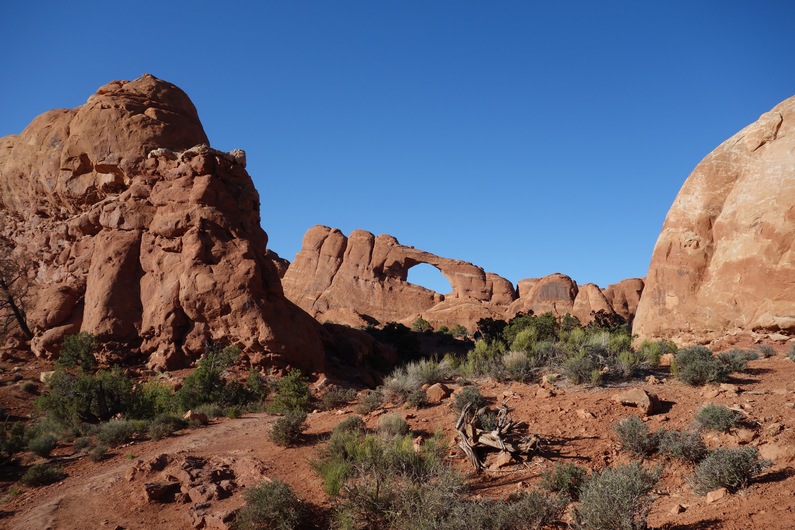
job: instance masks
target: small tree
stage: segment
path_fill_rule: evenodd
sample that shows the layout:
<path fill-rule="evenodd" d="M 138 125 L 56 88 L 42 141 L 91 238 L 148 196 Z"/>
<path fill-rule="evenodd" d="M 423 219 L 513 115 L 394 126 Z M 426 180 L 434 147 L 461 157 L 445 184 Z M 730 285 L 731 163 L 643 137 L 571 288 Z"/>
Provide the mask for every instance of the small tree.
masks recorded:
<path fill-rule="evenodd" d="M 205 356 L 198 361 L 196 369 L 184 380 L 183 385 L 176 394 L 175 398 L 180 407 L 186 410 L 207 403 L 215 403 L 221 400 L 227 385 L 227 383 L 221 374 L 234 362 L 241 350 L 235 346 L 229 346 L 222 348 L 217 344 L 207 344 Z"/>
<path fill-rule="evenodd" d="M 0 336 L 4 336 L 16 328 L 28 339 L 34 336 L 27 323 L 26 303 L 29 287 L 26 268 L 21 263 L 19 258 L 13 256 L 12 247 L 8 241 L 0 240 Z"/>

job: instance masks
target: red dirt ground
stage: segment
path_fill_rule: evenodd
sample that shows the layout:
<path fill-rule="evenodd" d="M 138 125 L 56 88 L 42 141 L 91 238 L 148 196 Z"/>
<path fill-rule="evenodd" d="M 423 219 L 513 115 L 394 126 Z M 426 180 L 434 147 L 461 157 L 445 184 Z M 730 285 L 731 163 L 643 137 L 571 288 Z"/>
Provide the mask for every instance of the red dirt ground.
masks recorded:
<path fill-rule="evenodd" d="M 299 497 L 327 513 L 333 504 L 322 491 L 320 479 L 310 468 L 309 458 L 335 425 L 356 408 L 352 405 L 337 411 L 311 413 L 304 442 L 295 448 L 282 448 L 269 441 L 268 434 L 275 417 L 265 413 L 249 414 L 234 420 L 212 420 L 211 425 L 156 442 L 143 440 L 118 449 L 110 459 L 96 463 L 85 457 L 72 458 L 73 448 L 62 446 L 54 453 L 69 476 L 63 482 L 40 488 L 27 488 L 12 481 L 20 469 L 5 465 L 0 478 L 0 527 L 16 529 L 122 528 L 127 530 L 160 528 L 191 529 L 190 503 L 151 504 L 143 501 L 143 482 L 152 479 L 140 475 L 128 481 L 128 471 L 140 461 L 146 462 L 163 453 L 177 457 L 186 455 L 240 462 L 261 462 L 265 475 L 286 481 Z M 694 492 L 688 480 L 692 470 L 684 465 L 653 458 L 648 464 L 662 463 L 664 470 L 648 522 L 651 528 L 680 529 L 790 529 L 795 525 L 795 362 L 779 356 L 750 362 L 750 370 L 730 382 L 737 388 L 710 386 L 693 389 L 661 373 L 660 384 L 632 383 L 660 396 L 667 410 L 644 419 L 652 430 L 684 428 L 691 425 L 701 404 L 710 402 L 743 408 L 749 430 L 706 436 L 707 445 L 731 447 L 750 442 L 774 463 L 748 489 L 711 504 Z M 450 459 L 467 474 L 473 493 L 485 497 L 504 497 L 516 489 L 537 487 L 542 472 L 565 460 L 592 469 L 630 461 L 620 450 L 612 428 L 617 421 L 639 410 L 623 406 L 610 399 L 625 387 L 593 388 L 557 387 L 554 396 L 536 397 L 539 385 L 478 381 L 482 394 L 501 402 L 506 395 L 512 419 L 526 422 L 528 430 L 546 441 L 540 454 L 527 463 L 476 476 L 467 468 L 462 455 L 451 445 Z M 30 412 L 30 397 L 12 377 L 38 381 L 38 374 L 48 366 L 41 361 L 5 362 L 6 371 L 0 375 L 0 405 L 13 415 L 24 415 Z M 440 428 L 452 442 L 456 417 L 448 401 L 425 409 L 390 407 L 405 416 L 414 431 L 427 436 Z M 244 503 L 239 489 L 231 498 L 210 501 L 209 513 L 233 509 Z M 365 418 L 369 427 L 376 427 L 380 410 Z M 318 528 L 326 528 L 329 524 L 322 516 L 315 520 Z M 29 464 L 38 458 L 25 452 L 22 463 Z M 681 513 L 671 511 L 677 505 L 684 507 Z"/>

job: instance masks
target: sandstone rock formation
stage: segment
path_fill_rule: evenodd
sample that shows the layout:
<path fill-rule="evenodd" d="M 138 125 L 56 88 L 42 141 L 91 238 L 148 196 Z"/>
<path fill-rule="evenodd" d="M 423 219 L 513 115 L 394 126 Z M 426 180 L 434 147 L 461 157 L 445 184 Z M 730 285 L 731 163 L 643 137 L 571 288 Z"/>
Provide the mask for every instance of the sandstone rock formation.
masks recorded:
<path fill-rule="evenodd" d="M 705 343 L 729 335 L 782 339 L 795 332 L 795 168 L 795 100 L 793 96 L 726 141 L 701 161 L 685 182 L 667 216 L 654 250 L 644 292 L 637 311 L 634 331 L 642 338 L 667 338 L 679 343 Z"/>
<path fill-rule="evenodd" d="M 643 285 L 642 279 L 626 280 L 604 292 L 592 283 L 579 287 L 574 280 L 562 274 L 553 274 L 543 278 L 520 280 L 517 292 L 509 281 L 469 263 L 442 257 L 401 244 L 393 237 L 386 235 L 375 236 L 359 229 L 346 238 L 339 230 L 317 225 L 305 233 L 302 248 L 282 278 L 286 296 L 319 320 L 357 326 L 395 321 L 409 324 L 420 315 L 436 327 L 463 325 L 473 332 L 480 318 L 510 319 L 520 312 L 540 314 L 549 311 L 560 317 L 569 312 L 585 323 L 591 322 L 596 311 L 603 311 L 610 315 L 616 314 L 608 295 L 620 305 L 621 315 L 632 316 Z M 451 282 L 452 293 L 443 295 L 408 282 L 408 269 L 420 263 L 434 265 Z"/>
<path fill-rule="evenodd" d="M 0 138 L 0 236 L 17 259 L 30 264 L 29 326 L 35 335 L 30 344 L 37 355 L 55 354 L 64 335 L 82 330 L 97 334 L 112 354 L 123 357 L 140 353 L 149 357 L 150 365 L 170 368 L 186 364 L 203 352 L 205 341 L 226 340 L 239 344 L 253 361 L 297 365 L 307 369 L 321 369 L 324 361 L 319 325 L 284 297 L 273 256 L 266 255 L 267 236 L 260 226 L 258 194 L 246 170 L 243 151 L 223 153 L 210 148 L 194 106 L 185 93 L 171 84 L 146 75 L 133 81 L 116 81 L 102 87 L 81 108 L 51 111 L 39 116 L 18 136 Z"/>
<path fill-rule="evenodd" d="M 512 285 L 507 281 L 467 262 L 444 258 L 400 244 L 393 236 L 375 235 L 358 229 L 346 237 L 338 230 L 323 226 L 315 226 L 305 234 L 302 249 L 283 277 L 283 284 L 286 296 L 310 314 L 320 319 L 355 325 L 367 323 L 410 321 L 420 315 L 437 325 L 454 325 L 459 322 L 473 322 L 483 317 L 494 315 L 493 307 L 506 307 L 516 296 Z M 436 266 L 450 282 L 453 289 L 451 294 L 443 295 L 407 281 L 408 270 L 421 262 Z"/>

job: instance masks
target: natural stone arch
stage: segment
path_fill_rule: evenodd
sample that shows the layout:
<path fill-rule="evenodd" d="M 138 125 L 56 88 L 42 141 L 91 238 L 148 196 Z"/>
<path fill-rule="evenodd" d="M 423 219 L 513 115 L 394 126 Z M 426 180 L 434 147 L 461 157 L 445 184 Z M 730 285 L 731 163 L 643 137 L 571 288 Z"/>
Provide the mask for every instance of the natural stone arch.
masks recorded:
<path fill-rule="evenodd" d="M 451 279 L 438 267 L 430 263 L 422 261 L 411 265 L 406 269 L 407 276 L 406 281 L 412 284 L 420 286 L 438 293 L 443 296 L 448 295 L 453 293 L 453 287 Z M 443 283 L 442 278 L 446 284 L 446 289 L 442 291 L 430 286 L 434 283 Z"/>

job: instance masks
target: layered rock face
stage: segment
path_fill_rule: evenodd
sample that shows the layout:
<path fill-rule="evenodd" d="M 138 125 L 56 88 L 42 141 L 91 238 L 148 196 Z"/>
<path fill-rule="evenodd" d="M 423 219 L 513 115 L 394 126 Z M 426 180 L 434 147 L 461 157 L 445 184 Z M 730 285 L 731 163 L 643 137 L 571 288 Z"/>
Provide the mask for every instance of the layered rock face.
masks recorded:
<path fill-rule="evenodd" d="M 469 263 L 442 257 L 401 244 L 393 236 L 372 234 L 358 229 L 346 237 L 339 230 L 323 226 L 314 226 L 305 235 L 302 248 L 283 276 L 283 287 L 288 298 L 319 320 L 358 326 L 394 321 L 409 324 L 420 315 L 436 327 L 462 325 L 474 332 L 476 322 L 482 318 L 510 319 L 519 312 L 533 312 L 537 314 L 551 311 L 558 317 L 570 312 L 586 324 L 593 319 L 593 313 L 601 310 L 611 315 L 616 313 L 603 291 L 592 283 L 580 287 L 568 276 L 555 274 L 542 278 L 519 281 L 518 294 L 509 281 Z M 407 281 L 409 268 L 421 263 L 433 265 L 451 282 L 452 293 L 443 295 Z M 610 288 L 624 295 L 609 295 L 622 304 L 621 309 L 631 317 L 637 302 L 623 282 Z M 642 287 L 643 280 L 629 280 L 633 285 Z"/>
<path fill-rule="evenodd" d="M 148 355 L 150 365 L 168 368 L 183 366 L 203 352 L 206 341 L 225 340 L 240 345 L 253 361 L 296 365 L 306 369 L 322 369 L 324 356 L 318 324 L 284 297 L 276 265 L 266 253 L 267 236 L 260 226 L 259 197 L 245 168 L 243 151 L 224 153 L 211 149 L 191 100 L 176 86 L 147 75 L 130 82 L 117 80 L 101 88 L 81 108 L 49 111 L 35 119 L 20 135 L 0 139 L 0 235 L 12 248 L 16 259 L 30 264 L 29 325 L 34 334 L 30 347 L 40 356 L 56 353 L 64 336 L 81 330 L 97 334 L 112 355 Z"/>
<path fill-rule="evenodd" d="M 730 335 L 745 335 L 755 339 L 783 339 L 795 333 L 795 155 L 795 98 L 790 98 L 726 141 L 706 157 L 686 180 L 668 214 L 654 250 L 644 292 L 637 311 L 634 331 L 642 338 L 668 338 L 680 343 L 705 343 Z"/>

